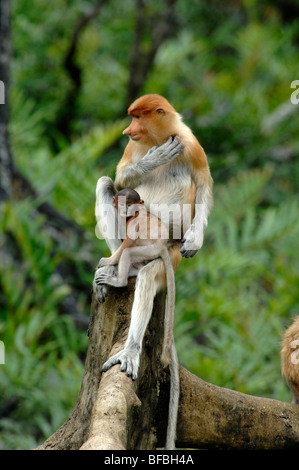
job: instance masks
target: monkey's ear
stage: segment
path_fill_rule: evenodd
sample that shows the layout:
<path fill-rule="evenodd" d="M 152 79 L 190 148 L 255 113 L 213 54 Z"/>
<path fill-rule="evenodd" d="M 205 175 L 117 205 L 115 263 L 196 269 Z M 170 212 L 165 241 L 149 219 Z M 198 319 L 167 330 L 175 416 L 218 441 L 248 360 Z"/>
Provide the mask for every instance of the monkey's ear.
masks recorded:
<path fill-rule="evenodd" d="M 156 110 L 157 114 L 162 115 L 166 114 L 165 113 L 164 109 L 160 107 L 156 108 Z"/>

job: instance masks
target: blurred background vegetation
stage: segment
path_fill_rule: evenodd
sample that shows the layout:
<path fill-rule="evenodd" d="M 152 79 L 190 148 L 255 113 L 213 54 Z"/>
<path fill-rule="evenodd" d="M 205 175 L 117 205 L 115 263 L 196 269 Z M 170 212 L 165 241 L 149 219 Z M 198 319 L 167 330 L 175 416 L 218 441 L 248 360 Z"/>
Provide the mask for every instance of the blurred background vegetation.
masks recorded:
<path fill-rule="evenodd" d="M 150 92 L 165 95 L 192 129 L 206 151 L 215 184 L 215 202 L 204 246 L 195 258 L 183 261 L 176 276 L 177 286 L 175 337 L 180 362 L 192 372 L 215 384 L 251 394 L 289 401 L 291 396 L 281 377 L 279 349 L 282 332 L 298 312 L 299 292 L 298 238 L 299 230 L 298 178 L 299 174 L 299 107 L 290 103 L 291 82 L 299 77 L 299 2 L 295 0 L 197 0 L 166 0 L 159 2 L 152 0 L 51 0 L 16 0 L 12 2 L 11 22 L 12 48 L 10 59 L 10 145 L 15 171 L 11 195 L 0 198 L 0 338 L 5 344 L 5 364 L 0 366 L 0 449 L 31 449 L 46 438 L 64 422 L 74 405 L 80 388 L 88 339 L 87 332 L 94 269 L 100 257 L 109 255 L 105 243 L 96 238 L 94 209 L 96 181 L 102 175 L 113 175 L 127 141 L 120 133 L 127 123 L 126 112 L 128 104 L 139 95 Z"/>

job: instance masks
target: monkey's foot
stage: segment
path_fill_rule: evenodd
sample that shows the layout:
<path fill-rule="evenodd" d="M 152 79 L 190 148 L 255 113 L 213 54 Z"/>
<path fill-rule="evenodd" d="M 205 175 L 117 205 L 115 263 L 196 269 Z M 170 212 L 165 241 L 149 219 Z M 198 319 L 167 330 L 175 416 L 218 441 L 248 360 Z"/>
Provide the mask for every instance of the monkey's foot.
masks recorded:
<path fill-rule="evenodd" d="M 106 257 L 102 257 L 99 262 L 97 268 L 100 268 L 105 266 L 109 266 L 109 265 L 111 266 L 111 264 L 109 264 L 109 263 L 110 258 Z"/>
<path fill-rule="evenodd" d="M 111 276 L 115 275 L 117 269 L 113 266 L 106 266 L 98 269 L 97 270 L 94 277 L 93 284 L 93 291 L 97 300 L 101 303 L 105 302 L 105 300 L 108 294 L 107 287 L 105 284 L 101 283 L 97 283 L 97 280 L 100 275 L 105 274 Z"/>
<path fill-rule="evenodd" d="M 127 376 L 132 378 L 132 380 L 136 380 L 138 374 L 140 355 L 139 349 L 124 349 L 113 356 L 106 361 L 103 366 L 102 371 L 104 372 L 114 365 L 120 363 L 121 365 L 121 371 L 126 373 Z"/>

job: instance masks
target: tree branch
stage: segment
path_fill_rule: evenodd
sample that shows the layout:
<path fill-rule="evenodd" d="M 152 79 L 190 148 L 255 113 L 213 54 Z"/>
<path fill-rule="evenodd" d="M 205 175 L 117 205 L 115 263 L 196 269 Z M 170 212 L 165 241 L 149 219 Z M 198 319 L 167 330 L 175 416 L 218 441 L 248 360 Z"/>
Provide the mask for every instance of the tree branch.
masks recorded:
<path fill-rule="evenodd" d="M 144 341 L 139 376 L 135 383 L 121 371 L 118 364 L 102 375 L 101 368 L 107 358 L 122 348 L 126 338 L 130 320 L 130 315 L 134 294 L 134 280 L 130 279 L 128 288 L 110 288 L 105 304 L 99 305 L 94 298 L 92 302 L 89 330 L 89 345 L 80 393 L 73 411 L 61 428 L 44 442 L 38 449 L 126 450 L 137 449 L 151 450 L 160 447 L 164 447 L 167 423 L 167 415 L 169 396 L 169 372 L 161 367 L 160 360 L 163 338 L 163 325 L 165 301 L 165 292 L 160 293 L 156 298 L 152 317 Z M 250 396 L 205 382 L 180 366 L 180 380 L 181 384 L 177 434 L 177 448 L 240 449 L 299 449 L 299 406 L 270 399 Z"/>
<path fill-rule="evenodd" d="M 108 0 L 97 0 L 91 9 L 88 13 L 82 15 L 79 19 L 75 27 L 69 47 L 65 57 L 64 62 L 67 72 L 68 70 L 69 77 L 74 84 L 74 87 L 77 89 L 81 87 L 81 77 L 82 73 L 81 70 L 76 63 L 75 56 L 76 58 L 77 49 L 80 37 L 81 34 L 90 21 L 94 19 L 99 13 L 102 7 L 106 4 Z"/>
<path fill-rule="evenodd" d="M 164 400 L 163 416 L 167 422 L 167 407 L 169 390 L 168 375 L 159 363 L 163 336 L 163 323 L 165 303 L 165 293 L 160 294 L 155 298 L 153 314 L 145 337 L 138 379 L 134 382 L 121 371 L 118 364 L 102 375 L 101 369 L 108 356 L 123 347 L 127 334 L 130 319 L 130 315 L 134 294 L 134 279 L 130 279 L 128 288 L 110 288 L 106 302 L 100 306 L 93 297 L 91 309 L 89 332 L 89 345 L 80 392 L 75 406 L 70 416 L 60 429 L 39 446 L 38 450 L 55 449 L 59 450 L 66 449 L 154 449 L 157 441 L 156 433 L 158 406 L 159 401 Z"/>
<path fill-rule="evenodd" d="M 9 70 L 11 46 L 10 23 L 10 4 L 9 0 L 1 0 L 0 5 L 0 16 L 1 20 L 0 29 L 0 79 L 4 82 L 5 88 L 5 104 L 0 105 L 0 200 L 11 199 L 17 200 L 29 197 L 37 199 L 38 195 L 30 183 L 20 172 L 15 166 L 10 145 L 10 139 L 8 127 L 9 125 L 9 82 L 10 70 Z M 48 221 L 54 226 L 59 229 L 64 228 L 70 228 L 82 237 L 84 231 L 72 221 L 56 210 L 49 203 L 45 202 L 38 205 L 37 210 L 46 216 Z"/>
<path fill-rule="evenodd" d="M 252 396 L 210 384 L 195 376 L 182 367 L 180 371 L 181 389 L 181 395 L 177 434 L 179 447 L 211 448 L 215 449 L 262 450 L 299 449 L 299 406 L 271 399 Z"/>
<path fill-rule="evenodd" d="M 148 18 L 149 28 L 147 25 L 145 10 L 145 4 L 144 0 L 136 0 L 136 20 L 135 35 L 129 65 L 129 75 L 128 88 L 126 103 L 126 108 L 134 101 L 140 92 L 147 78 L 152 66 L 157 53 L 161 45 L 169 38 L 174 36 L 177 30 L 177 22 L 175 12 L 176 0 L 166 0 L 163 12 L 158 18 Z M 142 53 L 141 45 L 142 39 L 147 29 L 150 30 L 151 42 L 151 46 L 147 53 Z"/>
<path fill-rule="evenodd" d="M 56 127 L 62 135 L 68 139 L 70 138 L 71 128 L 71 120 L 74 118 L 77 100 L 82 86 L 82 71 L 76 60 L 77 51 L 80 37 L 85 28 L 99 13 L 101 9 L 109 0 L 97 0 L 89 12 L 81 16 L 78 20 L 73 32 L 69 47 L 66 54 L 63 62 L 70 81 L 70 87 L 67 91 L 66 95 L 59 112 L 56 124 Z"/>

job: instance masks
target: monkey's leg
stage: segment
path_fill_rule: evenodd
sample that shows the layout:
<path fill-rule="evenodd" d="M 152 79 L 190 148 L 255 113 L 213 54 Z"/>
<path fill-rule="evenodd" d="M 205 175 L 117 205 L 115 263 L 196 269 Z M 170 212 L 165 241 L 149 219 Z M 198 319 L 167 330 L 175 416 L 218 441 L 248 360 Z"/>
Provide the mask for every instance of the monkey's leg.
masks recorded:
<path fill-rule="evenodd" d="M 98 266 L 100 268 L 106 266 L 113 266 L 118 265 L 119 262 L 121 258 L 124 249 L 122 244 L 115 252 L 114 254 L 107 258 L 104 257 L 100 259 Z"/>
<path fill-rule="evenodd" d="M 103 283 L 111 285 L 115 287 L 125 287 L 128 283 L 129 272 L 131 267 L 133 263 L 139 263 L 145 260 L 152 260 L 159 257 L 161 250 L 161 246 L 159 242 L 155 243 L 151 245 L 143 246 L 137 246 L 129 247 L 132 242 L 131 240 L 128 240 L 128 248 L 122 248 L 123 244 L 111 258 L 115 258 L 117 254 L 121 252 L 121 256 L 119 256 L 118 271 L 118 276 L 111 276 L 106 274 L 102 274 L 97 277 L 96 283 Z M 127 239 L 126 241 L 123 243 L 127 243 Z"/>
<path fill-rule="evenodd" d="M 128 283 L 129 272 L 131 264 L 131 258 L 130 253 L 133 248 L 124 248 L 119 259 L 118 268 L 118 276 L 112 276 L 104 273 L 99 275 L 98 276 L 95 282 L 98 284 L 104 283 L 116 287 L 125 287 Z M 119 253 L 122 247 L 120 247 L 117 251 L 114 256 Z"/>
<path fill-rule="evenodd" d="M 98 180 L 96 190 L 96 205 L 95 209 L 98 226 L 102 236 L 105 240 L 112 254 L 118 249 L 121 244 L 121 238 L 118 233 L 119 230 L 117 213 L 113 205 L 113 198 L 116 192 L 113 182 L 109 177 L 104 176 Z M 98 276 L 104 273 L 110 275 L 114 275 L 116 271 L 115 266 L 105 266 L 96 270 L 93 285 L 93 291 L 96 297 L 99 302 L 104 302 L 107 295 L 107 287 L 103 284 L 97 284 L 96 280 Z"/>
<path fill-rule="evenodd" d="M 144 334 L 152 313 L 154 297 L 159 290 L 164 287 L 166 281 L 164 263 L 160 258 L 151 262 L 142 268 L 138 274 L 136 282 L 134 298 L 131 315 L 131 321 L 127 340 L 124 349 L 107 360 L 103 367 L 103 371 L 107 370 L 112 366 L 121 362 L 121 370 L 126 371 L 127 375 L 132 377 L 133 381 L 137 378 L 141 351 Z M 179 249 L 179 245 L 177 244 L 168 249 L 174 269 L 176 270 L 182 258 Z"/>
<path fill-rule="evenodd" d="M 141 351 L 144 334 L 152 313 L 153 303 L 154 298 L 160 287 L 159 277 L 164 268 L 164 264 L 161 259 L 157 259 L 142 268 L 138 274 L 136 282 L 134 298 L 131 315 L 131 322 L 127 340 L 124 349 L 106 361 L 103 367 L 103 371 L 107 370 L 112 366 L 121 362 L 121 371 L 126 371 L 127 375 L 132 377 L 133 381 L 137 378 Z"/>

